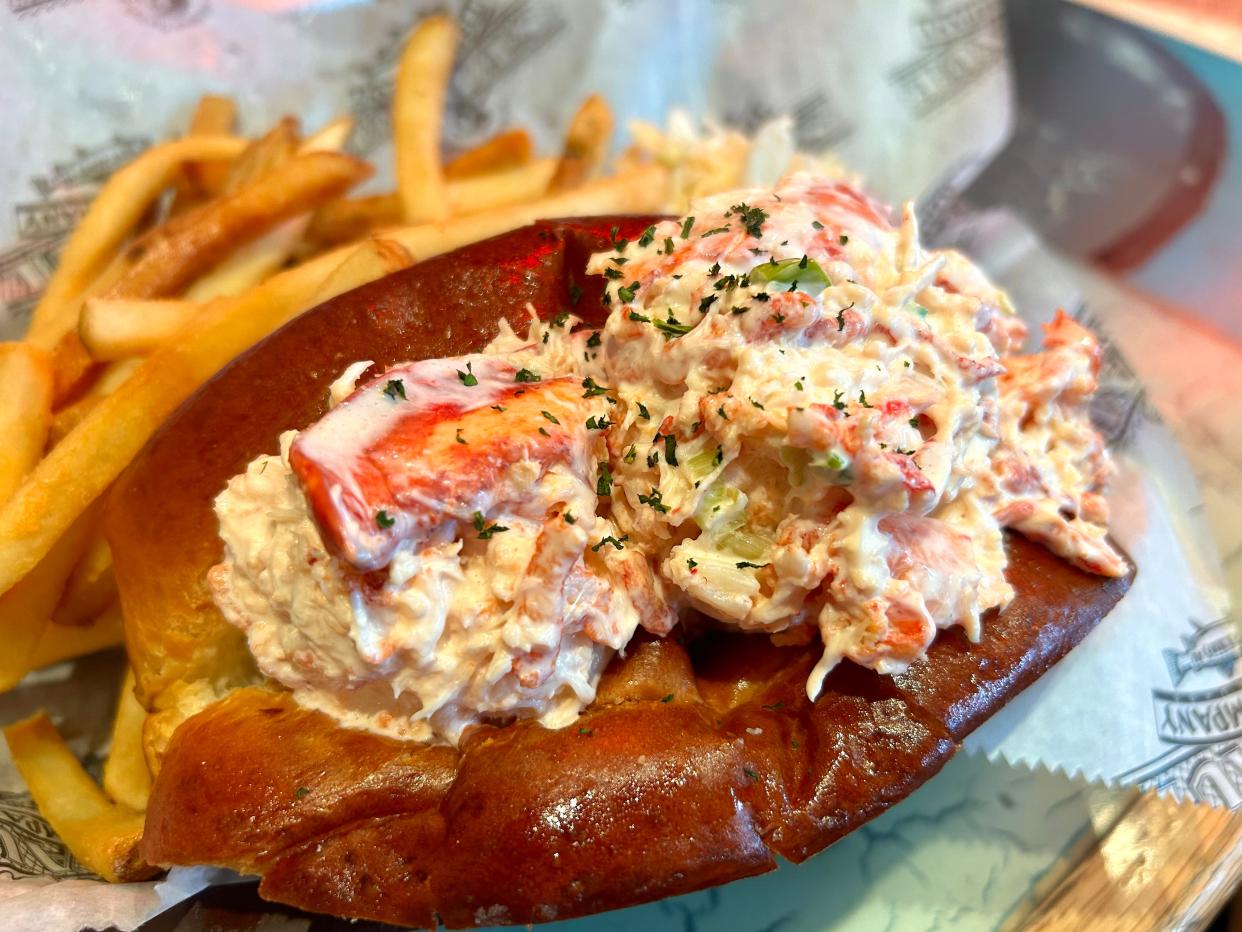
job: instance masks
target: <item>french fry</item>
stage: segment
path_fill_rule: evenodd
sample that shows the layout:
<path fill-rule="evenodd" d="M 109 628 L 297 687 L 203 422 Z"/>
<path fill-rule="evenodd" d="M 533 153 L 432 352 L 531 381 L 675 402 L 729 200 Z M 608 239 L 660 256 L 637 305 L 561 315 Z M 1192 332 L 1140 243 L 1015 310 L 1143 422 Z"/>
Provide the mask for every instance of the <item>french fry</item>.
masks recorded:
<path fill-rule="evenodd" d="M 98 377 L 87 392 L 87 397 L 105 397 L 111 394 L 133 375 L 143 361 L 139 357 L 112 362 L 105 365 Z"/>
<path fill-rule="evenodd" d="M 143 752 L 142 733 L 147 713 L 135 696 L 135 679 L 132 669 L 127 669 L 119 695 L 110 748 L 103 770 L 103 788 L 112 799 L 139 812 L 145 811 L 151 787 L 151 775 Z"/>
<path fill-rule="evenodd" d="M 45 713 L 41 712 L 3 729 L 11 756 L 42 815 L 83 865 L 108 881 L 119 882 L 146 879 L 159 872 L 143 861 L 139 852 L 144 816 L 130 807 L 111 802 L 85 771 Z"/>
<path fill-rule="evenodd" d="M 392 193 L 338 200 L 328 203 L 315 212 L 306 234 L 308 240 L 323 245 L 336 245 L 365 237 L 374 229 L 400 224 L 402 217 L 402 205 L 398 195 Z"/>
<path fill-rule="evenodd" d="M 448 187 L 451 210 L 454 216 L 464 216 L 537 199 L 546 193 L 557 166 L 556 159 L 539 159 L 520 166 L 450 182 Z"/>
<path fill-rule="evenodd" d="M 28 344 L 20 343 L 0 343 L 0 393 L 4 394 L 0 408 L 0 502 L 7 501 L 43 455 L 51 422 L 54 381 L 52 361 L 48 354 Z"/>
<path fill-rule="evenodd" d="M 442 220 L 449 216 L 450 210 L 440 157 L 443 112 L 459 34 L 458 27 L 450 16 L 441 14 L 425 18 L 407 39 L 398 67 L 392 103 L 393 138 L 397 184 L 406 223 Z"/>
<path fill-rule="evenodd" d="M 98 364 L 87 349 L 76 330 L 72 330 L 65 333 L 56 344 L 51 355 L 53 371 L 53 406 L 58 409 L 82 395 L 98 373 Z"/>
<path fill-rule="evenodd" d="M 149 354 L 181 328 L 200 307 L 194 300 L 149 300 L 96 298 L 87 300 L 84 306 L 79 332 L 82 343 L 93 359 L 103 362 L 129 358 Z"/>
<path fill-rule="evenodd" d="M 133 263 L 121 279 L 106 293 L 105 297 L 153 298 L 171 295 L 220 262 L 239 245 L 259 237 L 278 224 L 335 197 L 368 176 L 371 170 L 365 163 L 337 152 L 313 152 L 295 157 L 278 171 L 244 188 L 167 222 L 134 244 L 126 253 Z"/>
<path fill-rule="evenodd" d="M 311 300 L 312 307 L 355 287 L 354 283 L 373 281 L 406 268 L 414 263 L 414 259 L 405 248 L 393 240 L 380 237 L 372 237 L 353 249 L 327 277 Z"/>
<path fill-rule="evenodd" d="M 38 670 L 56 663 L 84 656 L 121 645 L 124 638 L 123 617 L 119 604 L 115 602 L 90 624 L 83 626 L 62 626 L 50 621 L 45 625 L 28 663 L 29 671 Z"/>
<path fill-rule="evenodd" d="M 236 250 L 188 288 L 184 297 L 193 302 L 203 302 L 219 297 L 233 296 L 261 282 L 286 264 L 304 237 L 312 216 L 308 213 L 301 213 L 282 223 L 252 242 Z M 339 151 L 345 144 L 353 128 L 353 119 L 347 116 L 333 120 L 304 142 L 299 149 L 299 153 Z"/>
<path fill-rule="evenodd" d="M 287 220 L 250 243 L 239 249 L 188 287 L 185 292 L 185 298 L 192 306 L 217 298 L 234 296 L 262 282 L 286 263 L 304 237 L 310 218 L 308 213 Z"/>
<path fill-rule="evenodd" d="M 51 351 L 64 334 L 76 328 L 80 311 L 79 295 L 103 272 L 150 205 L 168 185 L 179 168 L 186 162 L 234 158 L 246 146 L 245 140 L 233 137 L 186 137 L 156 146 L 113 174 L 98 194 L 66 245 L 57 267 L 34 312 L 26 338 L 38 347 Z"/>
<path fill-rule="evenodd" d="M 533 159 L 533 143 L 528 132 L 523 129 L 510 129 L 496 134 L 478 145 L 459 154 L 444 165 L 444 175 L 447 180 L 461 179 L 524 165 Z"/>
<path fill-rule="evenodd" d="M 650 164 L 562 193 L 446 221 L 391 229 L 384 232 L 384 236 L 401 244 L 419 261 L 479 240 L 531 223 L 540 218 L 586 216 L 611 213 L 639 213 L 658 209 L 664 198 L 667 174 L 663 168 Z"/>
<path fill-rule="evenodd" d="M 570 189 L 594 177 L 603 163 L 610 143 L 614 125 L 613 115 L 606 101 L 599 94 L 592 94 L 583 103 L 572 119 L 566 137 L 563 152 L 549 188 L 552 192 Z"/>
<path fill-rule="evenodd" d="M 546 192 L 557 163 L 551 159 L 541 159 L 504 170 L 452 180 L 446 185 L 451 212 L 455 216 L 467 215 L 536 199 Z M 309 240 L 324 245 L 333 245 L 361 238 L 371 233 L 401 223 L 402 207 L 398 194 L 391 193 L 332 201 L 316 211 L 306 235 Z"/>
<path fill-rule="evenodd" d="M 60 409 L 53 414 L 47 440 L 47 449 L 52 448 L 64 438 L 85 416 L 100 401 L 99 397 L 88 394 Z"/>
<path fill-rule="evenodd" d="M 294 118 L 286 116 L 263 136 L 251 142 L 232 164 L 221 191 L 222 195 L 233 194 L 271 174 L 290 160 L 296 151 L 299 143 L 299 124 Z"/>
<path fill-rule="evenodd" d="M 62 627 L 81 627 L 91 625 L 117 598 L 117 588 L 113 573 L 111 552 L 102 532 L 96 531 L 90 539 L 80 560 L 69 575 L 59 601 L 51 614 L 53 624 Z"/>
<path fill-rule="evenodd" d="M 335 118 L 327 123 L 313 134 L 304 140 L 298 150 L 302 154 L 318 151 L 339 151 L 343 150 L 354 128 L 355 122 L 351 115 L 346 114 Z"/>
<path fill-rule="evenodd" d="M 179 214 L 196 202 L 220 194 L 229 172 L 229 163 L 225 161 L 209 162 L 189 162 L 183 167 L 174 197 L 169 209 L 171 215 Z M 199 100 L 189 125 L 187 136 L 205 136 L 228 135 L 234 133 L 236 121 L 236 105 L 232 98 L 213 94 L 204 94 Z"/>
<path fill-rule="evenodd" d="M 17 584 L 0 596 L 0 643 L 5 647 L 0 653 L 0 693 L 11 688 L 32 668 L 32 657 L 49 619 L 59 600 L 67 579 L 84 552 L 94 528 L 95 508 L 91 508 L 73 521 L 63 534 L 58 534 L 49 551 Z"/>
<path fill-rule="evenodd" d="M 231 359 L 315 303 L 335 295 L 322 293 L 321 285 L 352 250 L 343 247 L 281 273 L 242 295 L 212 302 L 171 342 L 149 357 L 117 391 L 100 401 L 39 463 L 12 499 L 0 508 L 0 593 L 8 590 L 34 568 L 64 532 L 119 474 L 176 406 Z M 528 224 L 541 217 L 562 217 L 656 210 L 664 199 L 668 174 L 659 166 L 647 165 L 555 196 L 439 223 L 393 229 L 384 237 L 396 241 L 418 260 Z M 330 289 L 338 294 L 372 280 L 370 268 L 354 279 L 344 276 Z"/>

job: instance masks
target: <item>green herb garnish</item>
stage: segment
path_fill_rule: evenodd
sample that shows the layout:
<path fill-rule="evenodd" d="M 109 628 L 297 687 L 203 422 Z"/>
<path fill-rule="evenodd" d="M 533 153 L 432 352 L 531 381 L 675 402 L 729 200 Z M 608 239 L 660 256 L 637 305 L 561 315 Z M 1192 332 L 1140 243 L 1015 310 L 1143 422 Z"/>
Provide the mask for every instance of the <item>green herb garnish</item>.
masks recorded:
<path fill-rule="evenodd" d="M 731 207 L 726 216 L 734 215 L 738 217 L 743 227 L 750 236 L 757 238 L 761 236 L 763 223 L 768 218 L 768 214 L 760 208 L 754 207 L 742 203 Z"/>
<path fill-rule="evenodd" d="M 693 328 L 693 324 L 684 324 L 678 321 L 670 314 L 667 320 L 656 319 L 653 324 L 660 332 L 664 334 L 665 338 L 670 340 L 674 338 L 682 336 L 690 332 Z"/>
<path fill-rule="evenodd" d="M 602 496 L 611 496 L 613 479 L 608 462 L 601 462 L 599 465 L 600 472 L 597 481 L 597 495 Z"/>
<path fill-rule="evenodd" d="M 508 527 L 495 524 L 487 526 L 483 514 L 479 511 L 474 511 L 472 519 L 473 525 L 477 533 L 478 538 L 485 540 L 490 539 L 497 533 L 502 533 L 508 531 Z"/>
<path fill-rule="evenodd" d="M 639 494 L 638 499 L 641 504 L 648 505 L 659 513 L 667 513 L 669 510 L 668 506 L 662 502 L 662 494 L 657 488 L 653 487 L 648 495 Z"/>
<path fill-rule="evenodd" d="M 605 394 L 610 390 L 607 387 L 601 386 L 594 382 L 593 378 L 589 377 L 584 378 L 581 384 L 585 391 L 582 397 L 587 398 L 594 397 Z"/>

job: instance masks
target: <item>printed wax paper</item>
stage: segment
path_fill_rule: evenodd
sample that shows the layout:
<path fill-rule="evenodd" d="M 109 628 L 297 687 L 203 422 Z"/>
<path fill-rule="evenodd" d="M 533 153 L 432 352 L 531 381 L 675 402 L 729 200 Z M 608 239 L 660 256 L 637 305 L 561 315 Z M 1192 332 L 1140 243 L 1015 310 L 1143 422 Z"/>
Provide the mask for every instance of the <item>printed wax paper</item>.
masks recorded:
<path fill-rule="evenodd" d="M 0 110 L 14 130 L 0 139 L 0 337 L 17 337 L 71 229 L 103 179 L 146 145 L 181 131 L 199 94 L 209 91 L 235 95 L 245 129 L 257 133 L 285 112 L 298 114 L 307 130 L 346 110 L 358 120 L 352 149 L 377 163 L 376 191 L 391 184 L 388 103 L 399 44 L 411 25 L 430 9 L 449 7 L 461 21 L 463 38 L 446 116 L 446 145 L 456 151 L 512 124 L 529 127 L 542 151 L 555 152 L 568 117 L 585 93 L 604 92 L 623 126 L 632 117 L 661 123 L 672 107 L 748 130 L 774 115 L 790 114 L 800 149 L 834 152 L 887 200 L 917 199 L 933 221 L 1004 141 L 1010 125 L 1009 85 L 999 0 L 917 0 L 757 3 L 734 0 L 477 0 L 450 4 L 273 0 L 9 0 L 0 10 Z M 1108 779 L 1168 783 L 1181 792 L 1233 806 L 1242 796 L 1242 767 L 1229 760 L 1236 735 L 1211 696 L 1229 696 L 1237 650 L 1204 532 L 1188 511 L 1198 495 L 1175 445 L 1147 405 L 1142 386 L 1112 348 L 1099 410 L 1122 453 L 1117 531 L 1142 568 L 1133 592 L 1080 649 L 971 743 L 993 756 Z M 133 927 L 159 898 L 172 903 L 215 877 L 178 871 L 171 882 L 106 888 L 76 864 L 39 816 L 0 748 L 0 904 L 10 928 Z M 116 652 L 44 672 L 0 701 L 0 721 L 47 706 L 91 767 L 106 749 L 107 720 L 122 661 Z M 1057 262 L 1028 239 L 978 234 L 989 226 L 960 220 L 936 235 L 970 243 L 1012 288 L 1023 312 L 1046 318 L 1058 303 L 1090 316 L 1074 292 L 1043 277 Z M 1180 760 L 1174 779 L 1160 765 Z"/>

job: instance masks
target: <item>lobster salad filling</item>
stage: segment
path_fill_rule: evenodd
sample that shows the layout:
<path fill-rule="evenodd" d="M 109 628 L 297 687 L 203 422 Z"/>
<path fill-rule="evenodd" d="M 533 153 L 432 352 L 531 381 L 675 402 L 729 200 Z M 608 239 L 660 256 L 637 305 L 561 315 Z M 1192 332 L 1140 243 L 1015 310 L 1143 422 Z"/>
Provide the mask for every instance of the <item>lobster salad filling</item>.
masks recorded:
<path fill-rule="evenodd" d="M 226 618 L 245 632 L 260 670 L 343 723 L 411 739 L 456 743 L 467 725 L 522 716 L 559 728 L 591 702 L 603 668 L 639 628 L 667 635 L 685 608 L 781 643 L 822 642 L 823 655 L 806 685 L 811 698 L 842 659 L 892 674 L 924 655 L 939 629 L 958 624 L 977 641 L 985 614 L 1011 600 L 1002 530 L 1010 527 L 1091 573 L 1119 577 L 1129 568 L 1107 540 L 1109 457 L 1086 412 L 1101 361 L 1096 338 L 1063 313 L 1046 327 L 1043 352 L 1020 355 L 1027 331 L 1004 296 L 965 256 L 922 247 L 911 208 L 894 224 L 885 209 L 845 182 L 795 172 L 773 186 L 700 198 L 681 219 L 660 222 L 592 257 L 587 270 L 606 279 L 607 322 L 596 331 L 554 308 L 520 337 L 506 326 L 483 354 L 397 365 L 354 385 L 370 363 L 352 365 L 333 388 L 335 404 L 319 423 L 282 437 L 280 454 L 258 457 L 215 500 L 226 557 L 209 575 L 214 596 Z"/>

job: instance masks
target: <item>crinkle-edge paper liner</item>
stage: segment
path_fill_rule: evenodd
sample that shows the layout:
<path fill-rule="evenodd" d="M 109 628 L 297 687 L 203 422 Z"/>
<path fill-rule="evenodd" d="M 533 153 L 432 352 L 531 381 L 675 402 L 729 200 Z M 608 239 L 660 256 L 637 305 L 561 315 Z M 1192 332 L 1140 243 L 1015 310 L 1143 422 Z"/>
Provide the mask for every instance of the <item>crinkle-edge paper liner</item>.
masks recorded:
<path fill-rule="evenodd" d="M 1112 787 L 1137 786 L 1186 800 L 1236 808 L 1242 805 L 1242 678 L 1234 676 L 1242 645 L 1232 618 L 1216 548 L 1203 516 L 1202 499 L 1189 462 L 1149 401 L 1147 391 L 1119 349 L 1117 335 L 1135 322 L 1133 294 L 1123 293 L 1101 277 L 1054 255 L 1017 219 L 995 211 L 982 216 L 959 217 L 945 235 L 967 247 L 1011 293 L 1024 317 L 1033 322 L 1064 306 L 1102 336 L 1104 358 L 1093 416 L 1118 457 L 1119 471 L 1112 490 L 1113 532 L 1139 566 L 1135 583 L 1120 604 L 1069 655 L 965 741 L 966 750 L 1016 767 L 1042 767 Z"/>

